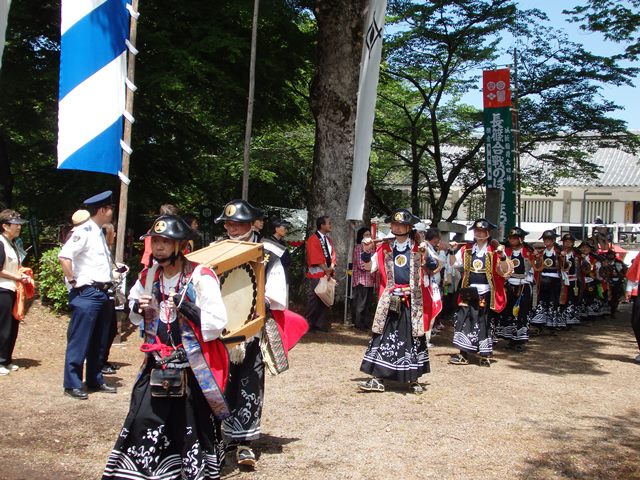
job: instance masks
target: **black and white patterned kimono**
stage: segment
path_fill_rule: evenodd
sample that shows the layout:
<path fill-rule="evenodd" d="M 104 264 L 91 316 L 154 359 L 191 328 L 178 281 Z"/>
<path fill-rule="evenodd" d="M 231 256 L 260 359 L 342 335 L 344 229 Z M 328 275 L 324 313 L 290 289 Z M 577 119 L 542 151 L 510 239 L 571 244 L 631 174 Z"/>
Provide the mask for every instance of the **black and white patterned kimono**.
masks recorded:
<path fill-rule="evenodd" d="M 129 297 L 131 305 L 145 292 L 144 288 L 148 275 L 155 278 L 151 293 L 158 303 L 155 319 L 148 318 L 144 320 L 145 345 L 147 352 L 139 375 L 133 388 L 130 409 L 115 445 L 109 456 L 102 479 L 178 479 L 185 480 L 218 479 L 224 462 L 224 450 L 220 425 L 220 420 L 230 414 L 212 370 L 226 373 L 226 348 L 216 340 L 226 322 L 226 314 L 214 272 L 188 262 L 182 273 L 166 279 L 161 270 L 155 275 L 157 266 L 144 270 L 141 277 L 132 289 Z M 187 359 L 170 364 L 169 367 L 186 370 L 187 389 L 184 396 L 173 398 L 151 396 L 150 371 L 158 366 L 159 355 L 152 349 L 161 345 L 177 347 L 181 344 L 185 348 Z M 169 296 L 187 288 L 186 298 L 200 308 L 200 325 L 193 325 L 167 303 Z M 131 321 L 139 325 L 144 319 L 132 310 Z M 190 273 L 194 278 L 188 283 Z"/>
<path fill-rule="evenodd" d="M 424 281 L 421 277 L 421 255 L 408 239 L 402 245 L 395 242 L 393 248 L 385 243 L 380 246 L 372 259 L 372 272 L 378 270 L 380 283 L 380 293 L 372 328 L 374 334 L 364 355 L 360 370 L 375 377 L 405 383 L 415 382 L 424 374 L 430 372 L 429 356 L 426 344 L 423 315 Z"/>
<path fill-rule="evenodd" d="M 565 266 L 562 272 L 562 284 L 560 298 L 561 312 L 564 319 L 564 323 L 568 326 L 580 324 L 580 288 L 581 284 L 580 273 L 580 265 L 581 257 L 572 249 L 565 253 Z"/>
<path fill-rule="evenodd" d="M 478 353 L 482 356 L 490 356 L 493 352 L 493 325 L 504 304 L 498 306 L 498 297 L 504 302 L 504 286 L 502 278 L 497 278 L 496 263 L 498 259 L 492 247 L 488 245 L 479 248 L 476 243 L 471 246 L 464 246 L 456 255 L 456 268 L 462 266 L 463 270 L 462 288 L 476 288 L 480 301 L 476 304 L 460 304 L 454 316 L 454 334 L 452 343 L 462 352 L 473 353 Z"/>
<path fill-rule="evenodd" d="M 500 315 L 495 332 L 496 337 L 508 339 L 513 343 L 520 344 L 527 342 L 529 337 L 528 332 L 528 317 L 532 307 L 532 295 L 533 269 L 530 252 L 526 247 L 522 249 L 515 249 L 507 248 L 506 253 L 512 260 L 514 267 L 513 273 L 508 279 L 505 287 L 507 298 L 507 305 Z"/>
<path fill-rule="evenodd" d="M 542 254 L 542 269 L 539 273 L 538 278 L 538 303 L 534 311 L 531 313 L 530 324 L 540 326 L 545 326 L 551 328 L 566 327 L 565 317 L 562 314 L 559 307 L 561 287 L 560 266 L 560 253 L 559 249 L 552 247 L 551 249 L 545 248 Z"/>
<path fill-rule="evenodd" d="M 602 291 L 602 279 L 600 273 L 602 265 L 598 257 L 592 254 L 584 256 L 585 271 L 584 272 L 584 279 L 585 285 L 582 300 L 587 317 L 592 318 L 598 317 L 605 314 L 604 308 L 605 304 Z"/>

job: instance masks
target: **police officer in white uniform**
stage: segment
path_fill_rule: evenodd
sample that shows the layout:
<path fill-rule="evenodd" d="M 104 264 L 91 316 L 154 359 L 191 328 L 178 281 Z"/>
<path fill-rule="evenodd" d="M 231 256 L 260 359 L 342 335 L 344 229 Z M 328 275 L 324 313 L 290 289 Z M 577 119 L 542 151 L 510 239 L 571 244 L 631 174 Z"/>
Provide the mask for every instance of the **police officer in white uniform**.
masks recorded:
<path fill-rule="evenodd" d="M 68 329 L 64 373 L 64 394 L 76 399 L 85 400 L 89 397 L 82 389 L 83 365 L 86 359 L 86 386 L 89 391 L 99 391 L 105 393 L 116 393 L 116 388 L 105 384 L 102 374 L 102 362 L 112 315 L 112 305 L 107 292 L 112 285 L 112 259 L 101 228 L 106 223 L 111 222 L 113 214 L 112 191 L 105 191 L 84 201 L 84 205 L 92 216 L 88 221 L 76 229 L 64 245 L 58 256 L 64 274 L 70 288 L 69 295 L 69 302 L 71 310 L 71 319 Z"/>

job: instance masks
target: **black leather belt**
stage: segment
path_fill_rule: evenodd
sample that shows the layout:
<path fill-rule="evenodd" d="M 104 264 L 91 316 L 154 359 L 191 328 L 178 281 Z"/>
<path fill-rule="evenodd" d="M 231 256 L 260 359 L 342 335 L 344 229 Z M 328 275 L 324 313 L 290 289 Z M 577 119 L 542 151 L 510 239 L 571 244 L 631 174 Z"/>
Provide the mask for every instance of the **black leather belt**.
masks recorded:
<path fill-rule="evenodd" d="M 80 287 L 77 288 L 78 291 L 83 291 L 84 289 L 92 287 L 106 293 L 113 287 L 113 282 L 93 282 L 92 284 L 88 285 L 84 285 Z"/>

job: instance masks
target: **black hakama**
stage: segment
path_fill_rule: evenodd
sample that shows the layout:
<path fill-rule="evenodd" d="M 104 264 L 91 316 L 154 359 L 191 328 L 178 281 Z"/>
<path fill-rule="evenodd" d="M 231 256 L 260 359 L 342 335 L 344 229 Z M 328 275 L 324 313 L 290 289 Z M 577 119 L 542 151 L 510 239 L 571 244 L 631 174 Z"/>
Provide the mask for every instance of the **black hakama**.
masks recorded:
<path fill-rule="evenodd" d="M 403 300 L 400 306 L 399 313 L 389 311 L 382 334 L 374 334 L 365 353 L 360 369 L 363 372 L 372 376 L 402 383 L 416 382 L 422 375 L 430 372 L 429 356 L 424 335 L 416 338 L 412 336 L 411 310 Z"/>

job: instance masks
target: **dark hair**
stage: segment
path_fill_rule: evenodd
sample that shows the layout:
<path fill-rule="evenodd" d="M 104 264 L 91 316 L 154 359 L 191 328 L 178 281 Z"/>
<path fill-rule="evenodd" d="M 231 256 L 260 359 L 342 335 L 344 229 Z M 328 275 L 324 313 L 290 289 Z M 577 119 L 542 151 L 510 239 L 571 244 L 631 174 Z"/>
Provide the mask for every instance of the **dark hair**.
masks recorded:
<path fill-rule="evenodd" d="M 326 223 L 327 219 L 331 218 L 330 217 L 326 215 L 325 215 L 318 217 L 316 220 L 316 229 L 320 230 L 320 227 Z"/>
<path fill-rule="evenodd" d="M 104 205 L 96 206 L 87 206 L 86 209 L 89 213 L 91 217 L 95 216 L 101 208 L 113 208 L 113 206 L 109 204 L 102 204 Z"/>
<path fill-rule="evenodd" d="M 370 228 L 366 227 L 360 227 L 362 228 L 358 229 L 356 236 L 356 244 L 360 244 L 361 243 L 363 239 L 364 233 L 370 231 Z"/>
<path fill-rule="evenodd" d="M 183 219 L 190 227 L 194 220 L 198 220 L 198 218 L 195 214 L 191 213 L 188 213 L 182 216 Z"/>
<path fill-rule="evenodd" d="M 441 235 L 439 229 L 435 228 L 428 228 L 425 233 L 425 238 L 428 242 L 429 241 L 435 238 L 440 238 Z"/>

